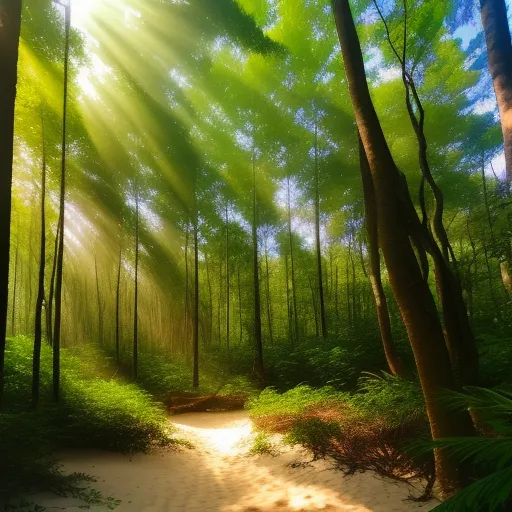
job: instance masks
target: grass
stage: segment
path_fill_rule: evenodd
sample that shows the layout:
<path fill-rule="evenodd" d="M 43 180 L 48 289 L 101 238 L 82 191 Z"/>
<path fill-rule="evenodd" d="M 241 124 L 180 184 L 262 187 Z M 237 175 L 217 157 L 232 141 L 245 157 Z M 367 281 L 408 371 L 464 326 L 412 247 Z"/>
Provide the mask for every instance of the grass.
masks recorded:
<path fill-rule="evenodd" d="M 57 450 L 76 448 L 94 448 L 128 453 L 147 452 L 157 448 L 169 447 L 176 444 L 164 407 L 135 385 L 118 380 L 106 380 L 93 377 L 96 367 L 103 365 L 96 351 L 83 349 L 79 357 L 63 349 L 61 355 L 61 399 L 57 405 L 51 401 L 51 348 L 45 345 L 42 352 L 41 365 L 41 401 L 37 410 L 30 408 L 32 342 L 29 338 L 19 337 L 8 341 L 6 355 L 6 385 L 4 406 L 0 415 L 0 475 L 0 503 L 5 503 L 17 496 L 36 490 L 58 489 L 69 494 L 75 492 L 91 501 L 100 499 L 91 488 L 89 494 L 76 483 L 85 476 L 64 477 L 59 466 L 52 459 L 52 454 Z"/>

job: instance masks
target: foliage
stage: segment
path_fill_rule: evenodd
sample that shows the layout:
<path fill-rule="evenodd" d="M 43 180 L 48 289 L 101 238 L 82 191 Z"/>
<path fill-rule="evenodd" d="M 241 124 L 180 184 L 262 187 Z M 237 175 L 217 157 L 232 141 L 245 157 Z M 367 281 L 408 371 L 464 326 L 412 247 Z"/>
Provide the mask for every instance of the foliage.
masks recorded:
<path fill-rule="evenodd" d="M 29 338 L 19 337 L 9 340 L 6 362 L 9 378 L 6 394 L 6 406 L 0 415 L 0 471 L 2 475 L 0 497 L 5 499 L 27 488 L 40 488 L 47 489 L 66 484 L 58 465 L 50 457 L 55 450 L 67 448 L 96 448 L 131 453 L 151 450 L 159 447 L 170 446 L 176 443 L 162 406 L 155 402 L 150 396 L 133 385 L 117 381 L 105 381 L 88 375 L 87 368 L 94 367 L 94 352 L 88 354 L 92 360 L 85 359 L 83 353 L 80 359 L 66 351 L 62 355 L 62 401 L 58 404 L 51 403 L 48 398 L 42 402 L 37 410 L 28 409 L 30 391 L 32 342 Z M 51 351 L 49 347 L 43 346 L 41 371 L 43 387 L 48 392 L 51 375 Z"/>

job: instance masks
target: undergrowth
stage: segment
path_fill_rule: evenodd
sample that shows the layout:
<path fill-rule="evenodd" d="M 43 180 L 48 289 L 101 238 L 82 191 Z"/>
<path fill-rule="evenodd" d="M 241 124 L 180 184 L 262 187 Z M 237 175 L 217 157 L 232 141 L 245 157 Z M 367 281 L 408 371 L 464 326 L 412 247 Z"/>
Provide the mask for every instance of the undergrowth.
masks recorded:
<path fill-rule="evenodd" d="M 0 504 L 26 492 L 49 489 L 65 489 L 67 493 L 81 488 L 64 476 L 51 455 L 57 450 L 73 448 L 92 448 L 116 451 L 126 453 L 147 452 L 155 448 L 170 446 L 176 443 L 163 406 L 152 399 L 150 395 L 136 386 L 119 380 L 105 380 L 93 377 L 97 354 L 93 351 L 76 356 L 63 349 L 61 355 L 61 399 L 57 405 L 51 399 L 51 379 L 52 355 L 50 346 L 43 346 L 41 361 L 41 398 L 39 406 L 36 410 L 30 407 L 30 395 L 32 372 L 32 356 L 33 342 L 28 338 L 18 337 L 8 341 L 6 353 L 6 386 L 4 403 L 0 418 Z M 91 489 L 90 499 L 95 495 Z"/>

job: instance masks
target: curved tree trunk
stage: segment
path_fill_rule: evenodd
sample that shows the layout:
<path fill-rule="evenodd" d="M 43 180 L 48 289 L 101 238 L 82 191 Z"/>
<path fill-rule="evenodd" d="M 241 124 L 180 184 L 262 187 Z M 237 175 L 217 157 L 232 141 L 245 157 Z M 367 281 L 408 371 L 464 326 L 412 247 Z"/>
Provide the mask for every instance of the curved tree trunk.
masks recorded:
<path fill-rule="evenodd" d="M 370 260 L 370 279 L 376 306 L 377 315 L 384 351 L 389 368 L 392 374 L 405 378 L 407 376 L 405 367 L 396 350 L 392 335 L 391 325 L 387 301 L 384 290 L 381 277 L 380 258 L 378 240 L 378 224 L 375 193 L 371 174 L 366 155 L 361 139 L 359 137 L 360 153 L 360 168 L 363 186 L 363 190 L 365 209 L 365 219 L 366 229 L 368 236 L 368 249 Z"/>
<path fill-rule="evenodd" d="M 11 210 L 11 195 L 13 156 L 14 114 L 16 95 L 18 50 L 21 22 L 22 0 L 12 0 L 8 2 L 2 2 L 0 9 L 0 67 L 1 73 L 0 88 L 0 229 L 1 242 L 0 247 L 0 405 L 2 401 L 4 386 L 4 364 L 7 329 L 8 307 L 10 236 Z"/>
<path fill-rule="evenodd" d="M 333 0 L 333 9 L 353 107 L 359 132 L 364 146 L 374 186 L 378 218 L 378 237 L 389 274 L 390 282 L 409 337 L 416 363 L 424 396 L 433 439 L 464 435 L 474 433 L 468 412 L 458 414 L 450 413 L 439 403 L 438 394 L 443 389 L 455 389 L 449 355 L 445 343 L 442 327 L 432 294 L 424 279 L 409 237 L 408 223 L 420 222 L 415 211 L 416 218 L 411 218 L 410 197 L 403 197 L 407 190 L 404 186 L 405 179 L 398 171 L 386 141 L 371 99 L 366 78 L 362 53 L 348 0 Z M 435 450 L 436 472 L 443 495 L 447 496 L 460 488 L 463 483 L 457 464 L 445 450 Z"/>

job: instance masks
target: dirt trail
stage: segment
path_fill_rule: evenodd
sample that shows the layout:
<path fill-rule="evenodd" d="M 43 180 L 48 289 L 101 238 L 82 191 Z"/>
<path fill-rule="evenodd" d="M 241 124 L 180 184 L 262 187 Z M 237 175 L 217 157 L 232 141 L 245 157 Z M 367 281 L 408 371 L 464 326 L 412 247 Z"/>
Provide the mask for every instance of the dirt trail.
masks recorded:
<path fill-rule="evenodd" d="M 301 511 L 400 512 L 432 509 L 436 503 L 420 504 L 407 500 L 411 488 L 407 485 L 384 480 L 370 473 L 345 477 L 339 472 L 331 470 L 326 462 L 317 462 L 307 467 L 293 468 L 289 466 L 300 457 L 300 452 L 288 449 L 275 458 L 268 455 L 248 456 L 252 426 L 246 412 L 227 412 L 223 413 L 191 413 L 172 417 L 181 437 L 191 440 L 195 448 L 149 455 L 138 455 L 130 458 L 117 454 L 97 452 L 74 452 L 63 457 L 62 462 L 66 470 L 72 472 L 77 471 L 96 476 L 98 481 L 95 485 L 103 494 L 121 500 L 117 512 L 296 512 Z M 54 512 L 59 511 L 76 512 L 83 511 L 76 500 L 47 495 L 38 497 L 38 501 Z M 94 506 L 91 510 L 107 510 Z"/>

